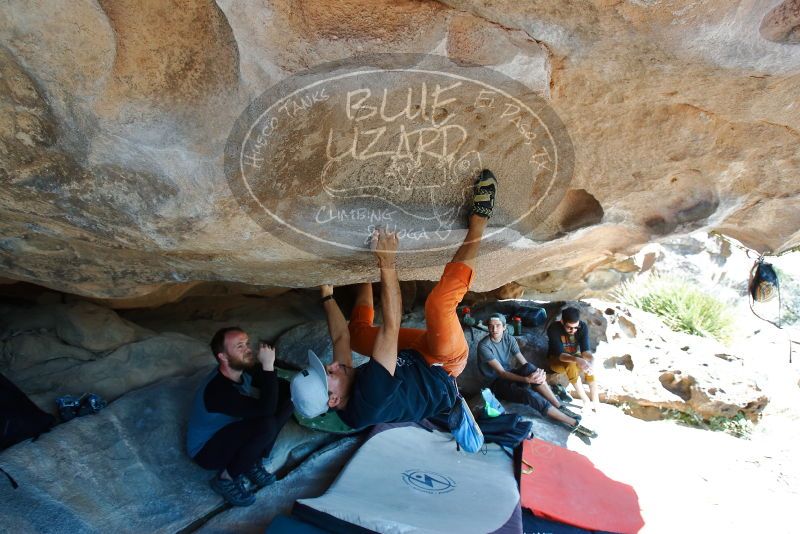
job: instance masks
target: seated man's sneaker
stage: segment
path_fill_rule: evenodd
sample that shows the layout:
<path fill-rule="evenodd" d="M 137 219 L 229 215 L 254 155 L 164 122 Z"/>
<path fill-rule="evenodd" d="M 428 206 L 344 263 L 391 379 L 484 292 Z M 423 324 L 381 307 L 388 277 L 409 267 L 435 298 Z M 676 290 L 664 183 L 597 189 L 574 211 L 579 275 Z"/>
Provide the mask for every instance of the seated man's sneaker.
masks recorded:
<path fill-rule="evenodd" d="M 557 409 L 567 416 L 572 418 L 575 419 L 579 424 L 582 418 L 582 416 L 581 415 L 576 413 L 562 405 L 557 408 Z"/>
<path fill-rule="evenodd" d="M 569 403 L 573 401 L 573 398 L 569 395 L 564 387 L 560 384 L 555 384 L 551 388 L 555 395 L 563 402 Z"/>
<path fill-rule="evenodd" d="M 593 439 L 598 437 L 597 432 L 593 431 L 582 425 L 578 424 L 571 428 L 571 432 L 576 434 L 582 436 Z"/>
<path fill-rule="evenodd" d="M 226 502 L 234 506 L 242 507 L 252 505 L 255 501 L 255 497 L 245 486 L 245 481 L 244 476 L 240 476 L 233 480 L 220 478 L 217 474 L 210 482 L 212 489 L 224 498 Z"/>
<path fill-rule="evenodd" d="M 244 473 L 244 474 L 251 483 L 258 489 L 268 486 L 276 481 L 275 475 L 264 469 L 260 461 L 259 461 Z"/>
<path fill-rule="evenodd" d="M 491 218 L 492 214 L 498 187 L 497 180 L 491 171 L 484 169 L 481 173 L 476 182 L 474 188 L 474 193 L 470 215 L 475 214 L 487 218 Z"/>

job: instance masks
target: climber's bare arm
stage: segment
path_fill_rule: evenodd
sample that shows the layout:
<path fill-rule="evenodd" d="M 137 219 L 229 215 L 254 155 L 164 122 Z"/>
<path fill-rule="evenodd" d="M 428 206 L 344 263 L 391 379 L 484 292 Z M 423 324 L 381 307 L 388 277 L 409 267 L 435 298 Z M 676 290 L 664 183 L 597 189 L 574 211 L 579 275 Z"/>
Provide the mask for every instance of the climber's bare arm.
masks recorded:
<path fill-rule="evenodd" d="M 323 306 L 325 311 L 329 331 L 333 346 L 333 361 L 338 362 L 352 368 L 352 356 L 350 344 L 350 336 L 347 323 L 336 301 L 332 298 L 324 301 Z M 333 285 L 324 285 L 320 287 L 320 293 L 323 298 L 333 294 Z"/>
<path fill-rule="evenodd" d="M 398 239 L 395 233 L 381 229 L 375 231 L 372 236 L 371 247 L 378 261 L 381 281 L 381 303 L 383 318 L 383 322 L 378 331 L 375 342 L 372 358 L 385 367 L 390 374 L 394 375 L 397 361 L 398 339 L 402 314 L 402 300 L 398 276 L 395 267 L 396 252 L 398 247 Z"/>

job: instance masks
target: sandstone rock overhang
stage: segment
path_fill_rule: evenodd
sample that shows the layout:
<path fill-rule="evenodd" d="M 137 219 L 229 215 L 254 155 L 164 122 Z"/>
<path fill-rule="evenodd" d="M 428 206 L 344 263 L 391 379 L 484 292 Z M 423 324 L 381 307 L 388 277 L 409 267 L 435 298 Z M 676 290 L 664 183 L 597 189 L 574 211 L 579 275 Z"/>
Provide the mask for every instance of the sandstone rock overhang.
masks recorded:
<path fill-rule="evenodd" d="M 800 133 L 800 55 L 796 38 L 796 2 L 630 2 L 534 3 L 465 1 L 431 2 L 346 1 L 241 3 L 189 1 L 169 12 L 157 1 L 4 3 L 0 8 L 0 110 L 0 276 L 99 298 L 137 298 L 156 292 L 181 292 L 188 284 L 230 282 L 261 287 L 309 287 L 325 282 L 352 283 L 376 278 L 370 257 L 351 251 L 319 255 L 268 235 L 235 199 L 224 175 L 224 148 L 231 128 L 246 106 L 269 88 L 317 65 L 362 55 L 390 52 L 437 55 L 459 67 L 475 65 L 493 69 L 529 88 L 559 116 L 574 146 L 575 162 L 569 186 L 527 234 L 506 233 L 502 245 L 479 258 L 475 290 L 489 290 L 512 281 L 533 285 L 541 274 L 570 271 L 583 279 L 617 265 L 650 241 L 698 229 L 718 230 L 761 252 L 778 252 L 800 245 Z M 410 258 L 400 262 L 401 279 L 437 279 L 448 252 L 422 263 Z M 489 146 L 481 163 L 502 169 L 515 159 Z M 303 161 L 302 139 L 286 138 L 286 151 L 299 146 L 295 159 Z M 523 200 L 527 193 L 507 185 L 506 200 Z"/>

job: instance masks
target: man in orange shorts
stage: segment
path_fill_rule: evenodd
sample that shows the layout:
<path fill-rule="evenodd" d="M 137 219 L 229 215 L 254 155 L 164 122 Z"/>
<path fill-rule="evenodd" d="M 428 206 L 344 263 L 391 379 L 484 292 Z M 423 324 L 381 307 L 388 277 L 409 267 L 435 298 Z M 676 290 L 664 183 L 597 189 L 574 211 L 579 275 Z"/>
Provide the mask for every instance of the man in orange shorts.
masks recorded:
<path fill-rule="evenodd" d="M 590 388 L 591 402 L 591 409 L 596 412 L 599 401 L 599 396 L 597 386 L 592 368 L 594 357 L 590 351 L 588 325 L 580 319 L 580 311 L 572 306 L 562 309 L 561 320 L 553 322 L 547 330 L 549 343 L 548 352 L 548 360 L 551 370 L 556 373 L 566 375 L 576 392 L 583 402 L 585 407 L 590 405 L 581 378 L 581 372 Z"/>
<path fill-rule="evenodd" d="M 381 230 L 373 234 L 372 245 L 380 270 L 383 325 L 372 325 L 374 314 L 371 284 L 363 284 L 360 288 L 349 326 L 333 297 L 333 287 L 321 287 L 322 300 L 333 345 L 333 364 L 325 365 L 309 350 L 309 367 L 297 374 L 291 383 L 292 399 L 297 411 L 307 417 L 316 417 L 332 407 L 351 428 L 361 428 L 383 422 L 415 422 L 449 410 L 457 399 L 457 390 L 454 380 L 466 366 L 469 350 L 456 311 L 474 277 L 473 269 L 483 233 L 493 209 L 498 182 L 490 171 L 484 170 L 476 182 L 467 235 L 425 303 L 426 329 L 399 328 L 402 313 L 401 292 L 394 262 L 399 241 L 395 234 Z M 370 361 L 357 368 L 352 368 L 351 349 L 370 357 Z"/>

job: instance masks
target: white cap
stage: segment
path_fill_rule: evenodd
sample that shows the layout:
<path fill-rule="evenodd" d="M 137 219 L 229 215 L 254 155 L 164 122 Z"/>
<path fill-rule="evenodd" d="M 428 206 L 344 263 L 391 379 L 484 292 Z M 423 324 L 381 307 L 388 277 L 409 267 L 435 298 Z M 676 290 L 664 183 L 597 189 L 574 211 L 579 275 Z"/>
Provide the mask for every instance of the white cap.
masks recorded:
<path fill-rule="evenodd" d="M 312 350 L 308 350 L 308 367 L 296 374 L 291 383 L 291 393 L 292 401 L 296 410 L 305 417 L 310 418 L 316 417 L 328 411 L 328 390 L 327 373 L 321 361 Z"/>

